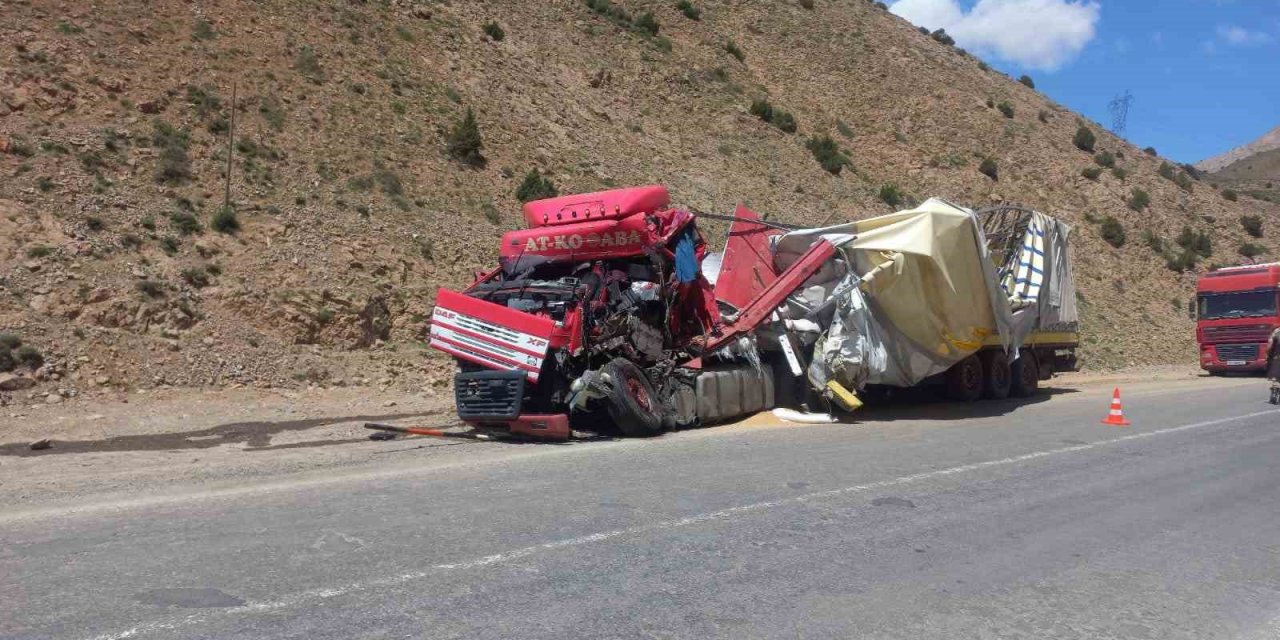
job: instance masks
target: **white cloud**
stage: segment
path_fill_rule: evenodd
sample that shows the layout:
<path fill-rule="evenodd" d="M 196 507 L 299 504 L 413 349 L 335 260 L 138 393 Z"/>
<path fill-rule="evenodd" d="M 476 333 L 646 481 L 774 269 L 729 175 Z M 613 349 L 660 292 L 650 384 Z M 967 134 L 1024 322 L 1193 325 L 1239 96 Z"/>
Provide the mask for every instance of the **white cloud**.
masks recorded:
<path fill-rule="evenodd" d="M 943 28 L 956 40 L 958 45 L 983 54 L 992 54 L 1027 68 L 1055 70 L 1076 56 L 1093 39 L 1100 14 L 1100 5 L 1090 0 L 979 0 L 967 13 L 957 0 L 900 0 L 892 5 L 891 11 L 915 24 L 932 29 Z"/>
<path fill-rule="evenodd" d="M 1272 41 L 1272 36 L 1268 33 L 1261 31 L 1252 31 L 1240 26 L 1232 25 L 1220 25 L 1217 29 L 1217 34 L 1220 39 L 1228 44 L 1235 46 L 1249 46 L 1265 44 Z"/>

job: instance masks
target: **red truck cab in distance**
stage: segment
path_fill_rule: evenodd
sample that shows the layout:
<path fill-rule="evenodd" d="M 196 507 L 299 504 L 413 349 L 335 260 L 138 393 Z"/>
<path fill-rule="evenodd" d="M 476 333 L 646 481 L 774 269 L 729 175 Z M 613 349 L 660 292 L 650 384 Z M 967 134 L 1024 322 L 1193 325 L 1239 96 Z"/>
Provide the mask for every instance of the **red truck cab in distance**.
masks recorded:
<path fill-rule="evenodd" d="M 1199 347 L 1201 368 L 1211 373 L 1263 371 L 1266 367 L 1269 337 L 1280 323 L 1280 262 L 1217 269 L 1201 277 L 1197 284 L 1196 315 L 1196 334 Z"/>

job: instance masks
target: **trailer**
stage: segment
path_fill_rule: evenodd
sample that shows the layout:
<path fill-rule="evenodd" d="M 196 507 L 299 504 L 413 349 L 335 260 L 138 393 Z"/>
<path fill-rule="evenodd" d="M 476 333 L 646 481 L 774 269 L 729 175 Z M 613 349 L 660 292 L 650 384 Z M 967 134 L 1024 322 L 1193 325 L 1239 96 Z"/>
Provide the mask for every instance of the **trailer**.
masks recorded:
<path fill-rule="evenodd" d="M 725 218 L 732 222 L 722 253 L 712 253 L 698 229 L 696 213 L 671 207 L 668 190 L 656 185 L 553 198 L 524 204 L 525 229 L 505 233 L 497 266 L 461 291 L 439 290 L 431 322 L 431 346 L 452 355 L 460 367 L 453 383 L 458 416 L 478 430 L 547 439 L 566 439 L 575 431 L 612 432 L 628 436 L 654 436 L 667 430 L 719 422 L 779 406 L 855 409 L 861 393 L 880 387 L 943 383 L 961 399 L 1032 393 L 1037 382 L 1074 357 L 1074 299 L 1066 253 L 1067 227 L 1042 214 L 1010 207 L 978 213 L 935 199 L 907 211 L 821 229 L 801 229 L 769 222 L 743 206 Z M 1055 322 L 1070 331 L 1048 331 Z"/>

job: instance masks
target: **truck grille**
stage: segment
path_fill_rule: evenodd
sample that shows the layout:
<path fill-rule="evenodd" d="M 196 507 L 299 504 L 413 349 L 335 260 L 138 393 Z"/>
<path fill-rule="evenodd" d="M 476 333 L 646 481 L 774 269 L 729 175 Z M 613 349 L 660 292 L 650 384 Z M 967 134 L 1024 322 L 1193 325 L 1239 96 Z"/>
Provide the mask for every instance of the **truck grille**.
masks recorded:
<path fill-rule="evenodd" d="M 1258 358 L 1259 352 L 1259 346 L 1256 344 L 1222 344 L 1216 346 L 1219 359 L 1225 361 L 1235 361 L 1239 360 L 1252 362 Z"/>
<path fill-rule="evenodd" d="M 1244 325 L 1242 326 L 1218 326 L 1204 327 L 1203 332 L 1205 342 L 1211 343 L 1220 342 L 1266 342 L 1269 338 L 1273 328 L 1268 325 Z"/>
<path fill-rule="evenodd" d="M 524 393 L 525 377 L 524 373 L 519 371 L 479 371 L 458 374 L 455 378 L 455 397 L 458 416 L 464 420 L 511 420 L 519 416 Z"/>

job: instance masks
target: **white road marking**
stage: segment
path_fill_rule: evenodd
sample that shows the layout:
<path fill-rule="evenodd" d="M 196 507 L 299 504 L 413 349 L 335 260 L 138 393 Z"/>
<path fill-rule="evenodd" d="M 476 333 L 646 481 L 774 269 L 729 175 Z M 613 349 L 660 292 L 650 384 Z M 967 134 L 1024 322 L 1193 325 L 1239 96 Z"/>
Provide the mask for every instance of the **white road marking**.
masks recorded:
<path fill-rule="evenodd" d="M 197 614 L 171 621 L 146 623 L 121 632 L 97 636 L 91 640 L 123 640 L 158 631 L 172 630 L 200 623 L 210 617 L 231 614 L 251 614 L 285 609 L 308 602 L 327 599 L 371 589 L 397 586 L 423 579 L 439 572 L 462 570 L 507 563 L 542 552 L 580 546 L 632 535 L 671 530 L 784 506 L 889 487 L 996 467 L 1007 466 L 1038 459 L 1100 448 L 1111 445 L 1218 425 L 1267 415 L 1280 414 L 1280 410 L 1264 411 L 1144 432 L 1096 442 L 1052 449 L 999 459 L 947 468 L 831 490 L 816 492 L 770 501 L 764 501 L 646 525 L 597 533 L 553 541 L 459 562 L 433 565 L 427 569 L 335 587 L 303 591 L 275 601 L 248 604 L 207 614 Z"/>

